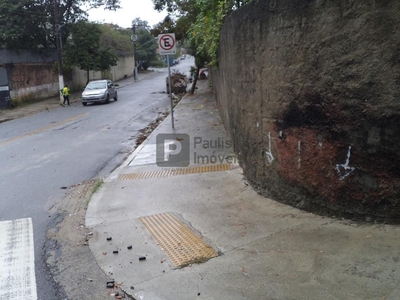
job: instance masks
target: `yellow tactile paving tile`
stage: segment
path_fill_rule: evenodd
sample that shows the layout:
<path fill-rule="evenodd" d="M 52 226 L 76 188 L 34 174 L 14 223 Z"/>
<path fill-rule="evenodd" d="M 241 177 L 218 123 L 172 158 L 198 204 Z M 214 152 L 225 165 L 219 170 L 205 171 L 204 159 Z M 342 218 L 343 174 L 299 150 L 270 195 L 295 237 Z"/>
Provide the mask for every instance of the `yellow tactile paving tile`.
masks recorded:
<path fill-rule="evenodd" d="M 141 221 L 152 237 L 168 256 L 176 267 L 183 267 L 193 263 L 199 263 L 204 262 L 214 257 L 218 256 L 218 254 L 212 247 L 208 245 L 180 221 L 171 213 L 164 213 L 140 218 Z"/>
<path fill-rule="evenodd" d="M 147 178 L 166 177 L 181 175 L 201 173 L 225 171 L 233 169 L 231 164 L 221 164 L 219 165 L 214 165 L 200 166 L 184 168 L 179 169 L 167 170 L 163 170 L 144 172 L 137 173 L 119 174 L 118 176 L 118 180 L 126 180 L 143 179 Z"/>

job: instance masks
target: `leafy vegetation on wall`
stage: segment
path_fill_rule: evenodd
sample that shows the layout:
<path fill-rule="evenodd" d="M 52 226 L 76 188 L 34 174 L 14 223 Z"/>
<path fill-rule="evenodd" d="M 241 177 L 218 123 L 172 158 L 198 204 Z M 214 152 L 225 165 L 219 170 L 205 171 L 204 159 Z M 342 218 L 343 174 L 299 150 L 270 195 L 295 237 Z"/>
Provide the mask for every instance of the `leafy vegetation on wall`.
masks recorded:
<path fill-rule="evenodd" d="M 237 0 L 153 0 L 155 9 L 160 11 L 166 9 L 177 21 L 164 22 L 159 24 L 160 31 L 162 31 L 162 25 L 169 25 L 164 27 L 179 33 L 177 39 L 187 39 L 193 53 L 200 62 L 205 62 L 209 65 L 217 65 L 217 57 L 216 53 L 219 45 L 219 36 L 224 20 L 231 12 L 253 0 L 245 0 L 241 1 Z"/>

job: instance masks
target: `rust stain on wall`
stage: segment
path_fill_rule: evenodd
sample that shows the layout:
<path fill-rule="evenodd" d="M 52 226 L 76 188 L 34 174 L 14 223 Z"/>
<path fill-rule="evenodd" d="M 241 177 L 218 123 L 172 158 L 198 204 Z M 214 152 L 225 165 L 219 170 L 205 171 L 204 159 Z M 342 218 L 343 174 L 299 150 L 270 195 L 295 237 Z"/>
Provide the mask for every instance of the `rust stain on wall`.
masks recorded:
<path fill-rule="evenodd" d="M 322 140 L 318 138 L 318 133 L 313 130 L 305 128 L 297 128 L 286 131 L 286 139 L 277 141 L 277 147 L 279 155 L 279 171 L 282 177 L 290 181 L 305 187 L 312 192 L 324 196 L 333 202 L 336 198 L 337 187 L 344 184 L 339 179 L 337 174 L 334 168 L 338 151 L 338 146 Z"/>

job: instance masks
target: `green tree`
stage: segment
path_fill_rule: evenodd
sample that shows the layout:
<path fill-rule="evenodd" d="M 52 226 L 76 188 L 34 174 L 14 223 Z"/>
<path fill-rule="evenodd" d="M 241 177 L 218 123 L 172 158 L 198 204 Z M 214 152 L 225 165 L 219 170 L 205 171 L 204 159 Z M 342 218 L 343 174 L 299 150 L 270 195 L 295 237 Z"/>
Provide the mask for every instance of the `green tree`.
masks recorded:
<path fill-rule="evenodd" d="M 152 0 L 156 10 L 160 11 L 164 9 L 173 14 L 177 21 L 171 21 L 173 26 L 166 27 L 170 30 L 174 30 L 184 33 L 181 39 L 188 39 L 194 53 L 194 55 L 207 56 L 208 64 L 213 65 L 217 64 L 216 52 L 219 45 L 219 36 L 224 20 L 231 12 L 253 0 Z"/>
<path fill-rule="evenodd" d="M 138 31 L 137 48 L 137 59 L 139 63 L 140 68 L 147 69 L 148 65 L 152 63 L 156 61 L 157 61 L 157 55 L 156 51 L 158 47 L 157 41 L 155 39 L 147 29 L 139 29 Z"/>
<path fill-rule="evenodd" d="M 147 21 L 142 20 L 139 18 L 137 18 L 132 21 L 132 27 L 133 33 L 137 36 L 136 45 L 136 55 L 135 60 L 137 61 L 139 69 L 147 69 L 150 64 L 157 61 L 157 55 L 156 51 L 158 47 L 157 42 L 151 32 L 150 26 L 149 26 Z"/>
<path fill-rule="evenodd" d="M 117 26 L 112 26 L 104 24 L 99 25 L 101 30 L 100 45 L 105 48 L 113 49 L 119 56 L 132 56 L 134 48 L 131 39 L 131 34 L 132 34 L 131 30 L 121 28 Z"/>
<path fill-rule="evenodd" d="M 177 41 L 182 44 L 184 43 L 185 39 L 187 39 L 187 32 L 190 27 L 190 25 L 195 19 L 190 20 L 189 16 L 182 16 L 176 19 L 175 19 L 168 15 L 160 22 L 153 27 L 150 31 L 153 36 L 156 37 L 160 34 L 173 32 Z"/>
<path fill-rule="evenodd" d="M 175 33 L 176 40 L 180 45 L 187 44 L 189 47 L 189 52 L 195 56 L 196 70 L 190 94 L 194 93 L 200 68 L 204 65 L 204 60 L 199 52 L 197 52 L 194 43 L 188 43 L 188 31 L 192 23 L 194 23 L 199 12 L 199 10 L 196 4 L 196 0 L 153 0 L 155 9 L 160 11 L 165 9 L 171 14 L 166 17 L 152 29 L 152 33 L 155 37 L 159 34 L 171 32 Z"/>
<path fill-rule="evenodd" d="M 197 0 L 196 2 L 199 12 L 196 17 L 196 21 L 191 25 L 188 32 L 189 36 L 188 37 L 191 42 L 196 48 L 196 52 L 207 57 L 209 66 L 217 66 L 218 61 L 217 58 L 217 52 L 219 44 L 220 33 L 225 19 L 231 12 L 252 1 L 253 0 L 246 0 L 242 1 L 236 0 Z"/>
<path fill-rule="evenodd" d="M 120 8 L 119 3 L 120 0 L 18 0 L 2 0 L 0 3 L 0 46 L 11 48 L 25 49 L 30 48 L 55 48 L 56 40 L 56 32 L 58 28 L 55 23 L 57 19 L 58 21 L 64 45 L 68 39 L 69 31 L 68 26 L 62 26 L 65 24 L 72 24 L 87 18 L 87 10 L 97 7 L 103 6 L 107 9 L 114 10 Z"/>
<path fill-rule="evenodd" d="M 152 0 L 156 10 L 160 11 L 164 9 L 173 14 L 179 19 L 184 19 L 179 23 L 179 29 L 185 31 L 185 37 L 182 39 L 187 39 L 192 53 L 195 57 L 196 70 L 191 92 L 193 95 L 200 69 L 206 64 L 210 65 L 217 66 L 217 51 L 219 44 L 219 37 L 222 26 L 225 19 L 232 11 L 252 1 L 252 0 L 163 0 Z M 175 29 L 178 27 L 176 24 Z"/>
<path fill-rule="evenodd" d="M 71 27 L 71 34 L 72 36 L 71 41 L 67 46 L 65 50 L 65 58 L 69 64 L 74 65 L 87 72 L 87 82 L 89 82 L 89 70 L 97 71 L 106 70 L 115 65 L 118 59 L 116 52 L 110 48 L 102 47 L 100 43 L 101 31 L 100 25 L 82 21 Z"/>
<path fill-rule="evenodd" d="M 42 5 L 38 5 L 37 1 L 18 1 L 4 0 L 0 2 L 0 46 L 6 46 L 10 48 L 35 48 L 38 46 L 45 48 L 49 47 L 50 44 L 47 38 L 51 33 L 51 26 L 48 25 L 48 21 L 51 15 L 49 11 L 43 9 Z"/>

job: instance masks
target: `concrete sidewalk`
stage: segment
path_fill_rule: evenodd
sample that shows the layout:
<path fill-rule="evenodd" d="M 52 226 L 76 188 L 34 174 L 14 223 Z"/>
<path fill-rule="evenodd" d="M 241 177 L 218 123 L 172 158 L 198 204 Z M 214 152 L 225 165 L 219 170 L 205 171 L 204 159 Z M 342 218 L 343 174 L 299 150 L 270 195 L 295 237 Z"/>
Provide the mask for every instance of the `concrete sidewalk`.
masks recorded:
<path fill-rule="evenodd" d="M 231 299 L 400 299 L 400 230 L 398 226 L 362 224 L 349 221 L 325 218 L 296 209 L 258 195 L 243 177 L 242 171 L 236 163 L 215 103 L 206 82 L 199 82 L 199 89 L 194 96 L 185 96 L 175 109 L 175 131 L 171 125 L 171 117 L 167 118 L 129 158 L 126 162 L 109 176 L 99 191 L 95 193 L 89 205 L 86 217 L 86 224 L 94 233 L 88 245 L 99 265 L 109 277 L 122 284 L 124 291 L 135 299 L 163 300 L 212 299 L 218 300 Z M 156 149 L 162 137 L 166 140 L 177 140 L 187 150 L 185 142 L 190 141 L 189 158 L 183 157 L 174 163 L 190 163 L 187 167 L 161 167 L 157 166 L 169 153 L 171 157 L 181 150 L 163 146 L 157 150 L 168 152 L 157 157 Z M 197 258 L 195 254 L 197 245 L 200 249 Z M 169 137 L 161 134 L 176 134 Z M 202 158 L 196 161 L 195 154 Z"/>

